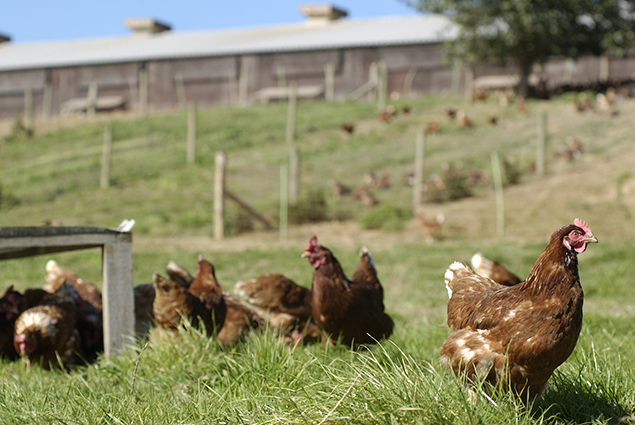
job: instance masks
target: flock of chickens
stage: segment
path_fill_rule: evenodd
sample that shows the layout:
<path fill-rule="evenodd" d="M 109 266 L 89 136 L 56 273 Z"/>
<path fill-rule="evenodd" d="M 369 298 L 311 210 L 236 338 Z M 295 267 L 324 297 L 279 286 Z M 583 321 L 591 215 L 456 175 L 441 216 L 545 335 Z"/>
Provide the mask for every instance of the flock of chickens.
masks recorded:
<path fill-rule="evenodd" d="M 447 325 L 452 331 L 440 349 L 440 363 L 471 383 L 485 381 L 498 388 L 515 392 L 524 400 L 533 400 L 543 392 L 552 373 L 573 352 L 581 328 L 583 295 L 579 277 L 577 255 L 585 251 L 587 244 L 598 242 L 589 226 L 579 219 L 553 232 L 547 246 L 524 281 L 502 267 L 479 254 L 472 256 L 472 268 L 460 262 L 453 262 L 445 273 L 444 279 L 448 293 Z M 195 326 L 203 325 L 207 333 L 223 345 L 234 344 L 250 332 L 268 328 L 276 329 L 289 344 L 309 343 L 340 344 L 357 348 L 376 343 L 391 336 L 395 324 L 384 308 L 384 294 L 372 257 L 366 248 L 362 248 L 356 272 L 349 279 L 331 250 L 320 245 L 314 235 L 302 255 L 314 269 L 311 288 L 301 287 L 281 274 L 266 274 L 254 279 L 240 281 L 234 286 L 237 298 L 223 290 L 216 278 L 213 264 L 199 256 L 195 276 L 173 261 L 166 266 L 167 278 L 155 273 L 151 283 L 135 287 L 135 303 L 138 333 L 155 326 L 158 335 L 174 333 L 185 317 Z M 2 356 L 11 359 L 23 358 L 27 365 L 40 363 L 46 369 L 95 360 L 104 347 L 101 329 L 101 295 L 96 287 L 51 261 L 47 263 L 47 284 L 44 289 L 28 289 L 22 294 L 10 288 L 0 300 L 0 348 Z"/>

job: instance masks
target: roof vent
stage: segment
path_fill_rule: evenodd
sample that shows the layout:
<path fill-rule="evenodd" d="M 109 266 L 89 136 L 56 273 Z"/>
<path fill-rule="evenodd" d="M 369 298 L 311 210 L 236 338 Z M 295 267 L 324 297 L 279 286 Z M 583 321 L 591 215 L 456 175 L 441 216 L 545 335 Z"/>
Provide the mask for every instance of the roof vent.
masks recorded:
<path fill-rule="evenodd" d="M 348 16 L 348 13 L 342 9 L 336 7 L 331 4 L 309 4 L 305 5 L 301 5 L 299 9 L 301 13 L 307 17 L 307 24 L 327 24 L 340 18 Z"/>
<path fill-rule="evenodd" d="M 163 32 L 171 30 L 171 26 L 164 23 L 158 21 L 152 18 L 130 18 L 125 20 L 124 25 L 128 28 L 132 30 L 133 34 L 154 34 Z"/>
<path fill-rule="evenodd" d="M 10 42 L 11 41 L 11 37 L 7 35 L 0 33 L 0 44 L 2 44 L 6 42 Z"/>

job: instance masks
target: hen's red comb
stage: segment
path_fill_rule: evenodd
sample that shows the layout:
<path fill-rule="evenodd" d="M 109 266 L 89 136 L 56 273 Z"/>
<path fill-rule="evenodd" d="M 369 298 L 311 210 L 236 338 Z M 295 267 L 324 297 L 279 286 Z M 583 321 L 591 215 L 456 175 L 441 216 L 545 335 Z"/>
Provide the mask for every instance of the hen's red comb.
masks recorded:
<path fill-rule="evenodd" d="M 591 229 L 586 222 L 585 222 L 578 218 L 575 218 L 574 222 L 574 226 L 575 225 L 581 228 L 585 231 L 586 234 L 588 234 L 592 235 L 592 233 Z"/>
<path fill-rule="evenodd" d="M 310 247 L 316 247 L 317 245 L 317 236 L 313 236 L 313 237 L 309 239 Z"/>

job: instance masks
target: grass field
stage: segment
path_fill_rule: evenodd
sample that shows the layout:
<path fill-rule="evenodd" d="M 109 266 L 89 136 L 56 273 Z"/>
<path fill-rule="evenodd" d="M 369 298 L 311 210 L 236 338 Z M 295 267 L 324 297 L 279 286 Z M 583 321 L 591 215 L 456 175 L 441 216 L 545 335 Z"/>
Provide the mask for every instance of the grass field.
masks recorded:
<path fill-rule="evenodd" d="M 466 106 L 437 98 L 411 100 L 412 112 L 387 124 L 376 121 L 374 105 L 303 103 L 299 107 L 298 140 L 302 161 L 302 192 L 324 190 L 330 214 L 349 220 L 293 226 L 286 241 L 279 241 L 277 231 L 257 230 L 216 243 L 211 237 L 213 157 L 217 148 L 228 152 L 228 187 L 272 219 L 277 216 L 279 164 L 285 160 L 284 105 L 255 106 L 249 109 L 208 109 L 199 111 L 199 141 L 196 164 L 185 163 L 185 116 L 180 113 L 155 115 L 145 119 L 111 117 L 115 138 L 111 189 L 99 191 L 99 170 L 104 120 L 48 123 L 48 130 L 30 140 L 5 140 L 0 147 L 0 225 L 37 225 L 49 220 L 69 225 L 115 226 L 124 218 L 135 218 L 133 253 L 135 285 L 146 282 L 172 259 L 193 271 L 198 253 L 213 262 L 225 289 L 231 290 L 235 281 L 268 272 L 281 272 L 303 285 L 310 285 L 312 269 L 300 255 L 311 235 L 317 234 L 321 243 L 331 248 L 350 274 L 356 265 L 358 249 L 365 244 L 373 254 L 385 291 L 385 307 L 396 323 L 394 336 L 369 351 L 354 352 L 342 347 L 286 347 L 272 334 L 255 335 L 232 349 L 222 349 L 195 329 L 185 328 L 177 339 L 139 342 L 120 355 L 66 372 L 25 369 L 20 362 L 0 364 L 0 423 L 132 424 L 191 423 L 396 423 L 447 424 L 635 423 L 635 287 L 629 277 L 635 274 L 632 216 L 635 205 L 635 179 L 631 176 L 635 155 L 630 123 L 635 101 L 621 101 L 618 116 L 575 113 L 567 97 L 548 102 L 529 102 L 529 114 L 500 108 L 495 100 L 466 107 L 475 128 L 461 131 L 441 114 L 445 105 Z M 498 259 L 522 276 L 527 274 L 554 230 L 579 216 L 588 222 L 601 242 L 580 255 L 580 273 L 585 295 L 584 326 L 575 352 L 556 372 L 542 401 L 526 408 L 505 394 L 490 399 L 477 390 L 473 395 L 436 364 L 439 348 L 449 332 L 443 328 L 447 298 L 442 275 L 452 260 L 467 261 L 476 250 Z M 350 200 L 331 198 L 327 183 L 334 178 L 354 187 L 361 185 L 363 172 L 392 173 L 393 187 L 376 193 L 381 203 L 410 209 L 412 189 L 399 183 L 412 168 L 415 129 L 437 118 L 442 124 L 442 132 L 427 139 L 426 175 L 441 172 L 443 162 L 460 162 L 489 176 L 490 151 L 495 150 L 526 166 L 534 156 L 536 118 L 541 111 L 548 111 L 551 151 L 562 145 L 567 134 L 581 138 L 586 150 L 580 160 L 567 164 L 551 157 L 547 176 L 523 175 L 522 184 L 505 188 L 506 234 L 497 236 L 494 200 L 490 180 L 474 188 L 475 196 L 451 203 L 423 205 L 427 214 L 445 214 L 444 239 L 428 246 L 415 219 L 406 220 L 401 230 L 364 229 L 358 219 L 368 212 Z M 46 261 L 51 258 L 89 280 L 100 282 L 100 252 L 92 250 L 1 262 L 0 291 L 12 283 L 20 288 L 42 286 Z M 349 138 L 336 128 L 343 121 L 356 121 L 356 132 Z M 498 127 L 485 125 L 490 114 L 500 115 Z"/>

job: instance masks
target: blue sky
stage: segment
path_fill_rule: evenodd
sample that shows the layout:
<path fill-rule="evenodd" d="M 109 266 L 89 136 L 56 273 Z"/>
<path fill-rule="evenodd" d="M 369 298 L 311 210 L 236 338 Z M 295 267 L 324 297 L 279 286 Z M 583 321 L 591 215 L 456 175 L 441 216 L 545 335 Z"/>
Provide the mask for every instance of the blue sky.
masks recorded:
<path fill-rule="evenodd" d="M 128 17 L 152 17 L 171 25 L 173 30 L 182 31 L 246 27 L 302 22 L 304 18 L 298 11 L 300 5 L 310 3 L 325 3 L 329 1 L 283 0 L 241 0 L 223 1 L 207 0 L 115 0 L 95 2 L 83 0 L 3 0 L 0 12 L 0 34 L 9 35 L 14 43 L 53 40 L 62 40 L 123 35 L 129 33 L 122 23 Z M 411 15 L 417 12 L 399 0 L 343 0 L 330 2 L 348 11 L 350 18 L 360 18 L 384 16 Z"/>

